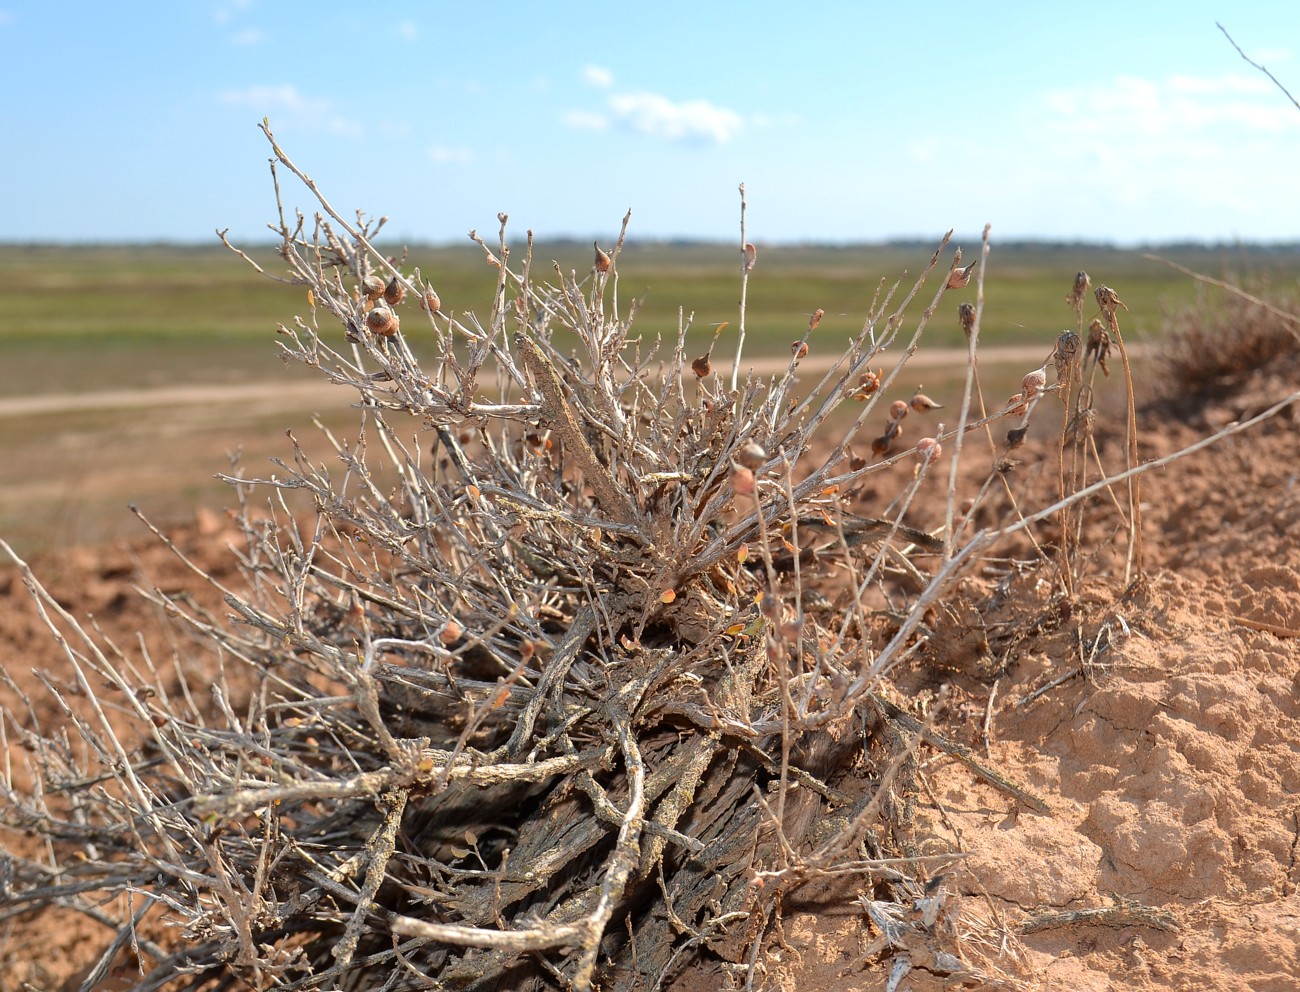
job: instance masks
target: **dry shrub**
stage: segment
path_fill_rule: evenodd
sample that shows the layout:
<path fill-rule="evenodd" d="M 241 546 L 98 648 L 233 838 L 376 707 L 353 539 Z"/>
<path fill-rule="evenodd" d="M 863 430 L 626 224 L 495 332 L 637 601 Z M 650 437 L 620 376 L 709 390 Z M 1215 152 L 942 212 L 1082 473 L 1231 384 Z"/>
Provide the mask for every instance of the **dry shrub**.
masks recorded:
<path fill-rule="evenodd" d="M 956 855 L 910 856 L 903 839 L 915 752 L 922 740 L 955 756 L 1030 811 L 1047 804 L 939 734 L 929 713 L 901 704 L 892 677 L 911 663 L 954 654 L 947 615 L 964 630 L 1043 569 L 1053 600 L 1072 595 L 1079 539 L 1065 510 L 1110 492 L 1088 445 L 1098 354 L 1077 336 L 1052 334 L 1021 395 L 983 411 L 975 370 L 979 309 L 943 301 L 971 279 L 958 250 L 919 315 L 907 317 L 948 240 L 910 288 L 883 285 L 861 329 L 808 389 L 796 388 L 800 363 L 824 350 L 817 310 L 782 373 L 742 379 L 743 307 L 730 387 L 714 371 L 714 346 L 687 350 L 688 316 L 664 343 L 633 335 L 635 308 L 617 294 L 622 235 L 583 272 L 539 274 L 531 243 L 478 242 L 500 279 L 483 318 L 439 298 L 435 279 L 373 249 L 380 223 L 344 220 L 273 143 L 279 171 L 292 170 L 319 198 L 314 216 L 280 214 L 282 276 L 307 298 L 308 315 L 280 328 L 285 353 L 357 395 L 360 430 L 319 463 L 301 445 L 266 478 L 230 477 L 242 501 L 244 590 L 226 590 L 232 623 L 154 593 L 197 637 L 171 662 L 129 657 L 86 630 L 24 573 L 65 644 L 72 679 L 50 684 L 67 720 L 54 729 L 15 713 L 0 723 L 32 753 L 33 787 L 6 775 L 2 822 L 40 838 L 43 854 L 5 857 L 6 915 L 62 905 L 116 929 L 97 975 L 128 950 L 140 963 L 140 988 L 655 989 L 701 954 L 752 987 L 783 900 L 813 879 L 851 879 L 875 938 L 868 955 L 974 982 L 989 976 L 962 954 L 943 872 Z M 936 312 L 968 330 L 971 359 L 961 400 L 890 390 Z M 1020 506 L 1009 476 L 1032 415 L 1058 407 L 1061 463 L 1056 503 Z M 848 511 L 855 493 L 890 486 L 888 506 L 872 519 Z M 741 236 L 741 292 L 762 261 Z M 932 524 L 915 527 L 912 509 L 929 485 Z M 1031 538 L 1045 520 L 1059 532 L 1057 554 Z M 1101 311 L 1117 335 L 1116 296 L 1097 291 Z M 226 671 L 252 673 L 252 691 L 235 691 Z M 963 439 L 977 478 L 959 471 Z"/>

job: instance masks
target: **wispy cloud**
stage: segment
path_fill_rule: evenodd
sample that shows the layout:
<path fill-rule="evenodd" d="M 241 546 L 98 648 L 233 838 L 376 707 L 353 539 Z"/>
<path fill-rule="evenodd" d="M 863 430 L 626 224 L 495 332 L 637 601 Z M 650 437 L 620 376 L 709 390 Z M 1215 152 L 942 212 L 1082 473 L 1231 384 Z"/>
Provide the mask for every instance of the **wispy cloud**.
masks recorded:
<path fill-rule="evenodd" d="M 560 115 L 561 124 L 576 129 L 601 131 L 619 128 L 669 142 L 700 145 L 727 143 L 744 128 L 745 122 L 738 112 L 703 99 L 675 101 L 661 94 L 644 91 L 609 92 L 602 110 L 582 108 L 567 110 Z M 608 68 L 589 63 L 580 70 L 584 82 L 595 89 L 612 90 L 616 79 Z"/>
<path fill-rule="evenodd" d="M 1245 210 L 1253 196 L 1242 184 L 1243 169 L 1259 177 L 1284 171 L 1300 152 L 1300 130 L 1295 127 L 1295 108 L 1265 77 L 1234 73 L 1211 76 L 1172 75 L 1161 79 L 1124 75 L 1049 91 L 1027 103 L 1016 126 L 1033 137 L 1032 144 L 1000 148 L 992 141 L 985 164 L 999 161 L 1003 185 L 1024 190 L 1059 189 L 1062 202 L 1111 202 L 1136 211 L 1177 214 L 1217 208 L 1225 212 Z"/>
<path fill-rule="evenodd" d="M 345 137 L 360 137 L 364 130 L 359 123 L 337 112 L 332 102 L 326 99 L 305 96 L 292 84 L 276 85 L 255 85 L 240 89 L 222 90 L 217 95 L 217 101 L 228 106 L 248 107 L 260 116 L 287 116 L 302 126 L 323 130 Z"/>
<path fill-rule="evenodd" d="M 589 64 L 583 68 L 582 75 L 585 82 L 592 86 L 603 89 L 611 88 L 614 83 L 614 75 L 609 69 L 599 66 Z"/>
<path fill-rule="evenodd" d="M 464 147 L 454 147 L 434 146 L 429 149 L 429 159 L 436 164 L 459 165 L 467 165 L 473 163 L 476 157 L 472 150 Z"/>

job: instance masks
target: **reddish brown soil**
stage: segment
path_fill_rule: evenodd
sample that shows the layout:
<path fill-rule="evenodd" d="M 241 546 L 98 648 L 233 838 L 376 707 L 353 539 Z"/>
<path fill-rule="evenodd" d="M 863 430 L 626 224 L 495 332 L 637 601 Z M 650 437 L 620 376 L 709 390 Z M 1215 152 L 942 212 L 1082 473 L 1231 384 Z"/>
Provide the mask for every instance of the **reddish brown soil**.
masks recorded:
<path fill-rule="evenodd" d="M 952 689 L 939 729 L 1048 801 L 1049 813 L 1033 813 L 947 755 L 923 748 L 911 840 L 919 853 L 965 852 L 940 883 L 951 894 L 950 940 L 968 968 L 966 987 L 1096 990 L 1290 990 L 1300 986 L 1300 480 L 1300 413 L 1293 407 L 1265 424 L 1143 477 L 1147 589 L 1124 596 L 1124 541 L 1113 524 L 1084 530 L 1089 558 L 1074 613 L 1034 616 L 1043 599 L 1029 588 L 999 616 L 1020 625 L 1022 637 L 994 642 L 995 665 L 899 673 L 900 685 L 921 695 L 947 682 Z M 49 588 L 75 613 L 93 613 L 108 636 L 125 646 L 142 630 L 159 651 L 170 650 L 157 610 L 132 591 L 132 584 L 194 589 L 211 606 L 218 605 L 163 547 L 145 539 L 61 553 L 34 563 Z M 755 988 L 862 990 L 885 989 L 892 960 L 863 956 L 877 933 L 842 888 L 826 903 L 811 885 L 791 898 Z M 49 914 L 12 920 L 0 932 L 0 989 L 52 988 L 92 961 L 112 935 L 83 919 Z M 44 691 L 30 672 L 43 667 L 67 678 L 67 666 L 39 622 L 23 584 L 8 566 L 0 568 L 0 639 L 6 671 L 37 701 Z M 221 518 L 205 515 L 178 538 L 209 570 L 231 573 Z M 1142 427 L 1142 454 L 1149 458 L 1180 448 L 1214 428 L 1151 417 Z M 1245 399 L 1206 411 L 1209 421 L 1237 418 L 1293 386 L 1259 379 Z M 679 992 L 727 987 L 727 976 L 706 962 L 678 979 Z M 900 986 L 923 992 L 954 985 L 914 954 L 917 966 Z M 1108 917 L 1035 917 L 1046 926 L 1022 933 L 1031 916 L 1117 906 Z M 1108 620 L 1109 639 L 1094 651 L 1080 648 L 1081 631 L 1088 643 Z M 3 843 L 40 855 L 31 840 L 6 837 Z M 0 704 L 22 710 L 11 690 L 0 686 Z M 976 579 L 971 595 L 987 595 L 991 584 Z M 38 713 L 47 722 L 57 713 L 38 701 Z M 15 770 L 25 755 L 11 738 Z"/>

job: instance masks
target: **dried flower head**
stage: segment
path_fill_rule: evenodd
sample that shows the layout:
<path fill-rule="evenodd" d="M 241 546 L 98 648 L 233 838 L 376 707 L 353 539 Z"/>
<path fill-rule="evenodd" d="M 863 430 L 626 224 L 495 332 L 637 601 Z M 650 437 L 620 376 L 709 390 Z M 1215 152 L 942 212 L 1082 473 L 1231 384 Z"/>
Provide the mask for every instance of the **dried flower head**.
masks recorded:
<path fill-rule="evenodd" d="M 1109 333 L 1100 319 L 1093 318 L 1089 326 L 1089 334 L 1085 352 L 1085 359 L 1095 356 L 1096 363 L 1102 370 L 1105 376 L 1109 376 L 1107 361 L 1111 344 Z"/>
<path fill-rule="evenodd" d="M 1081 309 L 1083 301 L 1091 286 L 1091 281 L 1087 272 L 1080 270 L 1075 277 L 1072 290 L 1064 299 L 1076 310 Z"/>
<path fill-rule="evenodd" d="M 612 261 L 609 255 L 601 249 L 598 243 L 594 242 L 595 253 L 594 266 L 597 272 L 604 273 L 609 271 L 612 265 Z"/>
<path fill-rule="evenodd" d="M 756 260 L 756 247 L 751 243 L 745 243 L 743 248 L 744 268 L 746 272 L 753 270 Z"/>
<path fill-rule="evenodd" d="M 869 370 L 861 375 L 859 381 L 859 389 L 869 395 L 877 391 L 880 387 L 883 369 L 879 369 L 875 371 Z"/>
<path fill-rule="evenodd" d="M 1117 308 L 1128 310 L 1127 306 L 1120 300 L 1114 290 L 1102 284 L 1096 288 L 1094 295 L 1096 300 L 1103 313 L 1113 320 Z"/>
<path fill-rule="evenodd" d="M 959 305 L 958 310 L 959 323 L 966 337 L 969 340 L 974 331 L 976 313 L 976 309 L 974 305 L 968 302 L 964 302 Z"/>

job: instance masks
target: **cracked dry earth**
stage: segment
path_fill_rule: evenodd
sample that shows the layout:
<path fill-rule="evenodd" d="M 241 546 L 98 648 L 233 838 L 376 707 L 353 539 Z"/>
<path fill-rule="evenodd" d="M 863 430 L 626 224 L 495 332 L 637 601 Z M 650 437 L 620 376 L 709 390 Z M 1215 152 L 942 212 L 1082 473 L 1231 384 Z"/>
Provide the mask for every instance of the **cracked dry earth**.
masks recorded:
<path fill-rule="evenodd" d="M 881 950 L 880 931 L 863 910 L 861 879 L 835 888 L 814 883 L 788 895 L 774 936 L 758 962 L 753 987 L 786 991 L 968 988 L 1284 992 L 1300 985 L 1300 413 L 1293 405 L 1267 423 L 1143 477 L 1147 588 L 1125 596 L 1123 531 L 1111 521 L 1084 529 L 1085 581 L 1067 612 L 1054 605 L 1031 572 L 1000 602 L 991 600 L 996 581 L 976 576 L 965 591 L 989 610 L 955 622 L 979 627 L 995 663 L 974 662 L 957 647 L 942 666 L 897 674 L 901 695 L 921 699 L 946 683 L 950 696 L 936 729 L 1046 800 L 1047 813 L 1035 812 L 975 776 L 966 764 L 927 746 L 919 752 L 905 840 L 918 853 L 962 852 L 932 883 L 942 912 L 927 922 L 936 953 L 912 949 L 912 969 L 898 983 L 900 953 Z M 139 628 L 160 639 L 160 616 L 128 589 L 134 581 L 175 587 L 191 583 L 164 547 L 145 541 L 77 550 L 35 564 L 63 601 L 95 616 L 120 644 Z M 108 935 L 82 919 L 27 917 L 9 921 L 0 936 L 0 989 L 55 988 L 103 947 Z M 61 664 L 12 569 L 0 568 L 0 636 L 6 669 L 35 696 L 32 668 Z M 1191 425 L 1149 415 L 1141 426 L 1141 452 L 1146 459 L 1179 449 L 1295 388 L 1277 376 L 1259 375 L 1233 400 Z M 179 540 L 219 576 L 231 574 L 219 518 L 205 514 Z M 674 992 L 714 992 L 735 980 L 723 961 L 701 961 L 676 978 Z"/>

